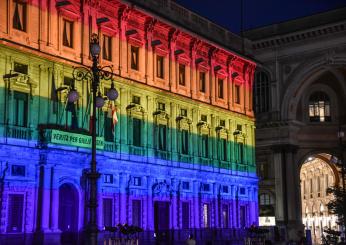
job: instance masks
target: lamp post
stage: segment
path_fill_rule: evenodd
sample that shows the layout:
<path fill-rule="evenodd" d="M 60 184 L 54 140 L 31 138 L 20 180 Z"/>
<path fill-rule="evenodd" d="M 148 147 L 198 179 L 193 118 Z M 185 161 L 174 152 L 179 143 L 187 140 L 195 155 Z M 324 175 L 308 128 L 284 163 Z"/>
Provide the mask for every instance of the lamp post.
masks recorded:
<path fill-rule="evenodd" d="M 111 86 L 107 93 L 108 100 L 116 100 L 118 96 L 118 93 L 114 87 L 113 79 L 113 71 L 111 66 L 99 67 L 99 56 L 101 49 L 99 42 L 98 34 L 92 34 L 90 42 L 90 52 L 92 59 L 92 67 L 75 67 L 73 71 L 73 76 L 74 80 L 78 81 L 91 80 L 92 100 L 91 128 L 92 144 L 92 154 L 90 170 L 87 174 L 88 184 L 88 198 L 86 207 L 88 212 L 88 223 L 85 230 L 85 234 L 87 238 L 87 244 L 92 245 L 96 245 L 97 243 L 98 232 L 97 219 L 97 182 L 101 174 L 97 171 L 96 164 L 96 113 L 96 109 L 102 107 L 105 102 L 99 87 L 101 78 L 103 80 L 112 80 Z M 68 101 L 72 103 L 78 100 L 79 96 L 78 92 L 75 89 L 73 85 L 68 94 Z"/>

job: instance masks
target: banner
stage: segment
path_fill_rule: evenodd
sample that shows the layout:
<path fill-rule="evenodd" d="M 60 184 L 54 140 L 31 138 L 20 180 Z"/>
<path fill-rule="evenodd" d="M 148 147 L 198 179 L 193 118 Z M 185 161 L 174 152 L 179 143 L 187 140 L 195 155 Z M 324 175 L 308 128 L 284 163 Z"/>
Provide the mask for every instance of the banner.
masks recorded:
<path fill-rule="evenodd" d="M 73 133 L 57 130 L 52 130 L 51 139 L 51 143 L 60 144 L 79 147 L 87 148 L 91 148 L 92 144 L 92 137 L 88 135 L 79 134 Z M 102 137 L 97 137 L 96 140 L 96 148 L 102 150 L 104 149 L 104 138 Z"/>

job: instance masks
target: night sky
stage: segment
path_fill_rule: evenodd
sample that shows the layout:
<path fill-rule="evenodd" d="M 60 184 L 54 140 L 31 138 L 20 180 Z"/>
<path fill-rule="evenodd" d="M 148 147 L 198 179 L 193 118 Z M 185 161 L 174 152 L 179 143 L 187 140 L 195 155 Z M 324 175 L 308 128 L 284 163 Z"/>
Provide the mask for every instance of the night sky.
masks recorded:
<path fill-rule="evenodd" d="M 244 12 L 244 30 L 250 29 L 275 23 L 297 18 L 322 12 L 341 7 L 346 7 L 346 0 L 243 0 Z M 241 24 L 241 17 L 240 13 L 241 7 L 241 0 L 176 0 L 176 2 L 193 11 L 234 32 L 239 33 Z"/>

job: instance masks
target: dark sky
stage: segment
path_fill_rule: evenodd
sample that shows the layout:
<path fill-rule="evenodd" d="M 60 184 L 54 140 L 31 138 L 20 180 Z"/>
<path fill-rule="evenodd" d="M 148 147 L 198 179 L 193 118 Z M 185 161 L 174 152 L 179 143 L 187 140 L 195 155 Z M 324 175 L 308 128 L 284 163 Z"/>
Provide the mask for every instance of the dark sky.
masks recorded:
<path fill-rule="evenodd" d="M 244 26 L 245 30 L 274 23 L 281 22 L 286 20 L 293 19 L 341 7 L 346 7 L 346 0 L 243 0 Z M 189 9 L 201 15 L 234 32 L 239 33 L 241 24 L 240 20 L 241 18 L 240 12 L 241 8 L 241 0 L 175 0 L 180 4 Z"/>

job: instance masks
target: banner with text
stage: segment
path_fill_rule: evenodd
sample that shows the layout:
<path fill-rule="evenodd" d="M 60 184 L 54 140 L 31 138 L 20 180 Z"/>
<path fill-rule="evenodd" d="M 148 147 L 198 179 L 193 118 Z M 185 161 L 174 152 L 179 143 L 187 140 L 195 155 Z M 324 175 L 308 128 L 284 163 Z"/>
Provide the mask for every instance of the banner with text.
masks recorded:
<path fill-rule="evenodd" d="M 88 135 L 79 134 L 73 133 L 57 130 L 52 130 L 51 139 L 51 143 L 60 144 L 79 147 L 90 148 L 91 148 L 92 142 L 92 137 Z M 96 148 L 102 150 L 104 149 L 104 138 L 102 137 L 97 137 L 96 140 Z"/>

